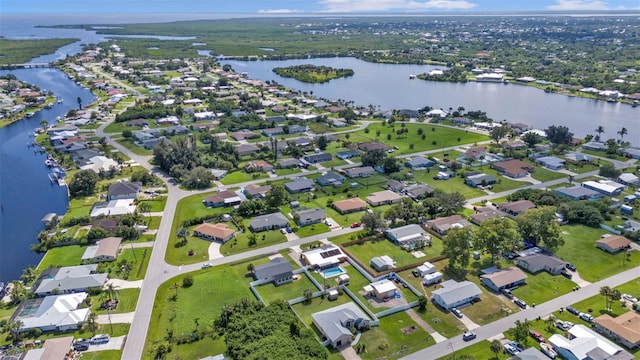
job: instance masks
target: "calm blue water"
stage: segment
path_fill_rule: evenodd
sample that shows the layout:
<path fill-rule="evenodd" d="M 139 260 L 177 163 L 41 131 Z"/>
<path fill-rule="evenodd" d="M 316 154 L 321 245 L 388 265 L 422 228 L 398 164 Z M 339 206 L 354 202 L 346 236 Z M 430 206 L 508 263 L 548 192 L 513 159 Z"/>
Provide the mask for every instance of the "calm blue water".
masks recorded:
<path fill-rule="evenodd" d="M 94 100 L 93 94 L 69 80 L 63 72 L 53 69 L 29 69 L 12 71 L 20 80 L 37 85 L 42 89 L 53 91 L 58 98 L 64 99 L 64 103 L 55 105 L 52 109 L 45 109 L 30 118 L 22 120 L 11 125 L 0 129 L 0 203 L 2 207 L 0 214 L 0 282 L 18 278 L 24 268 L 38 263 L 43 255 L 30 251 L 30 246 L 37 242 L 37 235 L 44 227 L 40 220 L 46 214 L 52 212 L 63 215 L 68 207 L 67 187 L 52 186 L 48 177 L 48 170 L 44 164 L 47 155 L 34 153 L 33 149 L 27 147 L 27 143 L 34 140 L 29 136 L 40 124 L 43 119 L 53 124 L 57 116 L 62 116 L 77 104 L 76 100 L 79 95 L 83 100 L 83 104 L 91 104 Z M 1 76 L 9 71 L 0 71 Z"/>
<path fill-rule="evenodd" d="M 341 268 L 339 267 L 334 267 L 336 268 L 333 268 L 323 271 L 323 277 L 325 278 L 329 278 L 337 276 L 342 274 L 346 272 Z"/>

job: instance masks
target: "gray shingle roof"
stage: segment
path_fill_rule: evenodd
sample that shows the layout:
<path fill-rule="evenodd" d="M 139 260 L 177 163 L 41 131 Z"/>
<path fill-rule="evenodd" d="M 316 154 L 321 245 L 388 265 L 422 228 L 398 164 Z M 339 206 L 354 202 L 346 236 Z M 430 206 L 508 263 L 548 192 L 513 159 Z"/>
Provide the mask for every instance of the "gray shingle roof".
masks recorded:
<path fill-rule="evenodd" d="M 442 288 L 439 289 L 432 292 L 433 296 L 437 295 L 447 304 L 452 304 L 463 299 L 471 298 L 472 297 L 481 295 L 482 291 L 480 289 L 475 283 L 468 281 L 457 282 L 453 280 L 449 280 L 442 283 Z"/>
<path fill-rule="evenodd" d="M 345 327 L 346 320 L 356 321 L 359 319 L 369 319 L 361 309 L 352 302 L 349 302 L 311 315 L 315 322 L 319 325 L 320 329 L 327 338 L 333 342 L 341 336 L 344 335 L 352 335 L 350 329 Z"/>
<path fill-rule="evenodd" d="M 269 261 L 268 263 L 256 266 L 254 270 L 254 275 L 256 279 L 260 279 L 271 278 L 286 275 L 291 275 L 293 270 L 292 265 L 285 258 L 279 257 Z"/>

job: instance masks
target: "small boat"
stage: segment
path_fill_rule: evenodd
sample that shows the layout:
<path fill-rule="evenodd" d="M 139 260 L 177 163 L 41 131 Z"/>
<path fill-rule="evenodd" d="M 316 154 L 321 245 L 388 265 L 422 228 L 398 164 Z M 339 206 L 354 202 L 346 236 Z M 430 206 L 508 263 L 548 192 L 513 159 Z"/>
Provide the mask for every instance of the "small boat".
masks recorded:
<path fill-rule="evenodd" d="M 634 100 L 632 103 L 632 107 L 637 107 L 638 103 L 638 100 Z"/>
<path fill-rule="evenodd" d="M 61 104 L 65 101 L 62 99 L 58 99 L 57 102 L 59 104 Z"/>
<path fill-rule="evenodd" d="M 51 103 L 47 103 L 45 106 L 46 109 L 51 109 L 53 106 L 53 104 Z"/>
<path fill-rule="evenodd" d="M 554 359 L 557 357 L 557 354 L 551 345 L 545 342 L 541 342 L 540 344 L 541 350 L 544 354 L 548 356 L 549 358 Z"/>
<path fill-rule="evenodd" d="M 412 74 L 410 74 L 409 77 L 409 79 L 416 79 L 416 75 Z"/>
<path fill-rule="evenodd" d="M 609 102 L 613 102 L 612 103 L 616 102 L 616 99 L 610 97 L 605 101 Z"/>
<path fill-rule="evenodd" d="M 27 118 L 33 117 L 35 114 L 34 112 L 27 112 L 26 115 Z"/>
<path fill-rule="evenodd" d="M 50 159 L 46 159 L 45 161 L 45 165 L 49 167 L 55 166 L 55 161 Z"/>

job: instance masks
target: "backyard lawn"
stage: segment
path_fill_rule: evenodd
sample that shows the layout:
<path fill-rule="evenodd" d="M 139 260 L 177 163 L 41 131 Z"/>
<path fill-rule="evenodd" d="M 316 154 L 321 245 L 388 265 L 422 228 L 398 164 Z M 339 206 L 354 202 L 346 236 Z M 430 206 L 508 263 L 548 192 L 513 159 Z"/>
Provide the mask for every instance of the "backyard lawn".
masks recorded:
<path fill-rule="evenodd" d="M 116 260 L 112 262 L 106 262 L 99 264 L 98 271 L 108 272 L 110 278 L 115 278 L 133 281 L 143 279 L 146 273 L 152 249 L 151 247 L 135 248 L 126 248 L 126 244 L 124 249 L 122 249 Z M 123 270 L 122 265 L 125 261 L 132 267 L 127 271 Z"/>
<path fill-rule="evenodd" d="M 630 268 L 640 266 L 640 254 L 636 251 L 629 252 L 629 258 L 624 262 L 625 253 L 612 254 L 596 248 L 595 244 L 606 231 L 599 228 L 592 228 L 582 225 L 566 225 L 561 227 L 561 231 L 564 236 L 565 245 L 555 252 L 557 256 L 566 261 L 573 263 L 576 267 L 581 277 L 590 282 L 595 282 Z"/>
<path fill-rule="evenodd" d="M 140 289 L 136 288 L 130 289 L 118 289 L 116 286 L 116 291 L 115 298 L 119 301 L 118 305 L 116 309 L 111 311 L 111 313 L 126 313 L 130 312 L 135 311 L 139 295 L 140 295 Z M 106 299 L 107 301 L 106 293 L 96 296 L 92 296 L 92 300 L 91 311 L 100 314 L 107 314 L 106 310 L 101 309 L 101 305 Z"/>
<path fill-rule="evenodd" d="M 167 196 L 158 196 L 151 200 L 143 200 L 138 203 L 145 203 L 149 204 L 150 208 L 150 212 L 160 212 L 164 211 L 167 199 Z"/>
<path fill-rule="evenodd" d="M 269 304 L 277 300 L 282 300 L 287 301 L 302 296 L 305 290 L 308 289 L 314 292 L 319 290 L 313 284 L 304 273 L 297 275 L 299 278 L 291 283 L 276 286 L 272 283 L 256 287 L 256 289 L 266 304 Z"/>
<path fill-rule="evenodd" d="M 237 235 L 232 239 L 221 246 L 219 251 L 225 256 L 239 253 L 284 242 L 286 241 L 286 237 L 278 230 L 262 231 L 264 232 L 255 233 L 256 237 L 256 245 L 249 245 L 249 236 L 253 233 L 248 230 Z M 205 241 L 205 240 L 198 239 L 198 240 Z M 211 243 L 208 240 L 207 243 Z"/>
<path fill-rule="evenodd" d="M 58 247 L 48 250 L 44 257 L 38 266 L 37 270 L 40 271 L 44 270 L 50 267 L 59 267 L 80 265 L 82 256 L 87 247 L 78 245 L 67 245 L 69 246 Z"/>
<path fill-rule="evenodd" d="M 395 359 L 417 351 L 421 349 L 435 344 L 435 342 L 429 334 L 412 320 L 406 312 L 401 312 L 387 316 L 381 319 L 379 326 L 370 328 L 362 334 L 359 344 L 363 344 L 366 348 L 366 353 L 361 355 L 361 359 Z"/>
<path fill-rule="evenodd" d="M 248 262 L 234 265 L 226 265 L 179 276 L 164 283 L 158 288 L 146 342 L 144 354 L 144 359 L 153 359 L 153 350 L 156 345 L 164 341 L 166 330 L 173 330 L 175 334 L 190 334 L 194 329 L 194 319 L 198 318 L 200 324 L 208 326 L 219 316 L 225 304 L 229 304 L 244 298 L 255 300 L 249 289 L 249 284 L 252 280 L 247 271 Z M 182 357 L 190 359 L 203 357 L 213 354 L 224 353 L 225 348 L 224 338 L 207 336 L 202 340 L 194 343 L 182 345 L 173 350 Z M 188 275 L 193 277 L 193 286 L 186 288 L 181 286 L 183 278 Z M 255 266 L 269 261 L 265 258 L 251 260 Z"/>
<path fill-rule="evenodd" d="M 310 301 L 306 301 L 290 306 L 306 326 L 314 330 L 318 335 L 318 330 L 311 324 L 313 323 L 311 315 L 314 313 L 347 303 L 353 300 L 347 295 L 343 293 L 335 300 L 329 300 L 326 298 L 319 297 L 315 298 Z"/>
<path fill-rule="evenodd" d="M 266 173 L 262 172 L 258 172 L 248 173 L 239 165 L 240 169 L 235 171 L 231 172 L 221 179 L 220 182 L 225 185 L 245 182 L 255 180 L 268 178 L 270 176 Z"/>
<path fill-rule="evenodd" d="M 399 267 L 414 263 L 423 262 L 440 254 L 442 250 L 442 241 L 436 238 L 432 238 L 432 246 L 423 248 L 421 251 L 425 253 L 425 257 L 417 258 L 410 253 L 400 248 L 385 238 L 375 241 L 370 241 L 350 246 L 345 249 L 367 266 L 369 266 L 371 258 L 378 256 L 387 255 L 396 261 L 396 266 Z"/>

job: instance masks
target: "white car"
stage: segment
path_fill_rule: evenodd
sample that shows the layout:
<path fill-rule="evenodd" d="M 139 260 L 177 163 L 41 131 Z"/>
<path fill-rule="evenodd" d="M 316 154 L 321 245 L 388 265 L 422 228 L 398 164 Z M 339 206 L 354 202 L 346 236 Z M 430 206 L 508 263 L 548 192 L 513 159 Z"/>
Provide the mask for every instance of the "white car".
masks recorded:
<path fill-rule="evenodd" d="M 587 313 L 580 313 L 579 316 L 579 318 L 583 320 L 588 322 L 592 322 L 593 320 L 593 316 Z"/>
<path fill-rule="evenodd" d="M 621 298 L 632 303 L 634 303 L 638 302 L 638 299 L 628 294 L 622 294 Z"/>
<path fill-rule="evenodd" d="M 201 266 L 202 270 L 203 269 L 209 268 L 213 266 L 211 263 L 203 263 Z"/>

